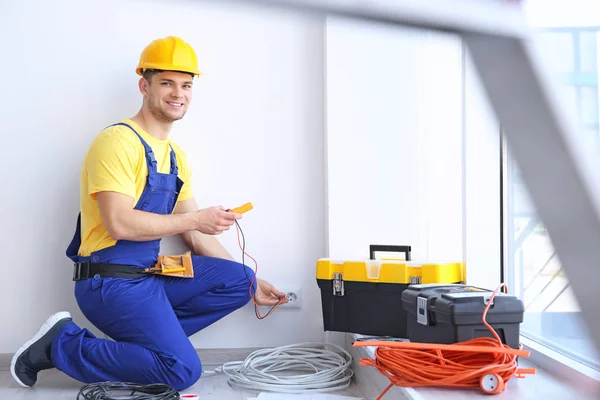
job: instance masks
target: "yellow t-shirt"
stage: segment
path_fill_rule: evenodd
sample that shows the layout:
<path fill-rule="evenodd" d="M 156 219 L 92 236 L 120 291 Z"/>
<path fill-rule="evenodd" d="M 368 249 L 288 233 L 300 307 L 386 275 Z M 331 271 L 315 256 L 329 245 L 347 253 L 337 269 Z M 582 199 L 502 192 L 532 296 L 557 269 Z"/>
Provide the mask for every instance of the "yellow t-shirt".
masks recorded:
<path fill-rule="evenodd" d="M 79 256 L 88 256 L 93 252 L 113 245 L 117 242 L 111 238 L 104 226 L 96 200 L 95 194 L 102 191 L 114 191 L 130 196 L 135 200 L 134 205 L 138 202 L 144 189 L 148 172 L 144 146 L 138 137 L 130 128 L 120 125 L 105 128 L 95 139 L 92 143 L 84 158 L 80 179 L 81 191 L 81 245 L 79 251 Z M 170 173 L 170 144 L 176 154 L 179 177 L 184 183 L 177 201 L 182 201 L 193 197 L 191 181 L 191 170 L 184 152 L 170 139 L 160 140 L 150 135 L 134 122 L 128 119 L 121 121 L 133 127 L 153 150 L 157 163 L 157 169 L 159 173 Z"/>

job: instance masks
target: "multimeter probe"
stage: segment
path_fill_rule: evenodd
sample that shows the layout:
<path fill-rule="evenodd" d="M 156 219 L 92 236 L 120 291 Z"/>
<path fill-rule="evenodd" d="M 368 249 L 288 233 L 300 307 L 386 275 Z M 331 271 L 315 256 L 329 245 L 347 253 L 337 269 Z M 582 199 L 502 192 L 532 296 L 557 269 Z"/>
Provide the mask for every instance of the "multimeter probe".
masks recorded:
<path fill-rule="evenodd" d="M 262 316 L 258 309 L 258 305 L 256 302 L 253 290 L 258 272 L 258 264 L 256 260 L 245 251 L 245 246 L 246 246 L 244 234 L 237 220 L 235 222 L 237 230 L 238 244 L 242 252 L 242 263 L 245 267 L 245 255 L 255 263 L 255 272 L 252 281 L 246 273 L 246 279 L 250 282 L 249 293 L 254 304 L 255 314 L 257 318 L 262 320 L 268 316 L 281 304 L 286 300 L 283 298 L 268 311 L 266 315 Z M 235 208 L 226 210 L 234 213 L 243 214 L 253 209 L 253 203 L 249 202 Z"/>

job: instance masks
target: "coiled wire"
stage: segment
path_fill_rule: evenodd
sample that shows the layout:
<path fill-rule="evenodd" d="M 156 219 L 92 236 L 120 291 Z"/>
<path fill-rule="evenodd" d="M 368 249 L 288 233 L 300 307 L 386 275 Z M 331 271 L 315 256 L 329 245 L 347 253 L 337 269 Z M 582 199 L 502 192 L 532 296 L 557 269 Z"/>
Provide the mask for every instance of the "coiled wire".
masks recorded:
<path fill-rule="evenodd" d="M 164 384 L 152 384 L 144 385 L 132 383 L 104 382 L 88 384 L 81 388 L 76 399 L 79 400 L 180 400 L 180 395 L 175 389 L 168 385 Z"/>
<path fill-rule="evenodd" d="M 229 362 L 216 369 L 213 373 L 223 373 L 228 376 L 228 382 L 231 387 L 241 389 L 288 393 L 330 392 L 344 389 L 349 387 L 353 375 L 352 364 L 352 356 L 344 349 L 334 344 L 312 343 L 301 343 L 268 349 L 261 349 L 253 352 L 243 361 Z M 326 346 L 332 347 L 337 351 L 327 350 Z"/>

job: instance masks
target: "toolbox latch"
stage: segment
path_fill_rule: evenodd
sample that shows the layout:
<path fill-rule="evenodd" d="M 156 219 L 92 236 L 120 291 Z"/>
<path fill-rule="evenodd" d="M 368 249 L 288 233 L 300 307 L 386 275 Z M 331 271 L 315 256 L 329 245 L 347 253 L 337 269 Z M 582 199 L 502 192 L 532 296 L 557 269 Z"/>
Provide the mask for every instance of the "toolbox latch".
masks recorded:
<path fill-rule="evenodd" d="M 417 297 L 417 311 L 416 309 L 417 321 L 418 323 L 424 325 L 428 325 L 428 311 L 427 307 L 428 303 L 428 299 L 423 297 L 418 296 L 420 297 Z"/>
<path fill-rule="evenodd" d="M 492 305 L 493 307 L 494 303 L 494 302 L 491 297 L 493 296 L 490 294 L 483 296 L 484 305 L 486 305 L 487 306 L 491 299 Z"/>
<path fill-rule="evenodd" d="M 422 277 L 420 276 L 410 276 L 409 279 L 409 284 L 412 285 L 421 284 L 422 282 Z"/>
<path fill-rule="evenodd" d="M 333 289 L 333 295 L 336 296 L 344 296 L 345 292 L 344 286 L 343 275 L 342 273 L 336 272 L 335 274 L 334 272 Z"/>

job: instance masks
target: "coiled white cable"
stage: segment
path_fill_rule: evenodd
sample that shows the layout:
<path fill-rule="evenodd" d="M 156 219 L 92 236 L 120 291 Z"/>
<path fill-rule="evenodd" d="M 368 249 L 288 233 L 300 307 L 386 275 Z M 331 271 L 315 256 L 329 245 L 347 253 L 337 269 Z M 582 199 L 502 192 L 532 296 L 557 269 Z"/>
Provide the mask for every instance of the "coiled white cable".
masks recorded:
<path fill-rule="evenodd" d="M 352 356 L 344 349 L 334 344 L 314 343 L 300 343 L 273 348 L 261 349 L 253 352 L 243 361 L 236 361 L 227 363 L 216 369 L 214 373 L 224 373 L 229 377 L 228 382 L 230 386 L 238 389 L 255 390 L 295 394 L 315 392 L 330 392 L 344 389 L 349 387 L 353 375 L 352 364 Z M 327 350 L 328 345 L 338 351 Z"/>

